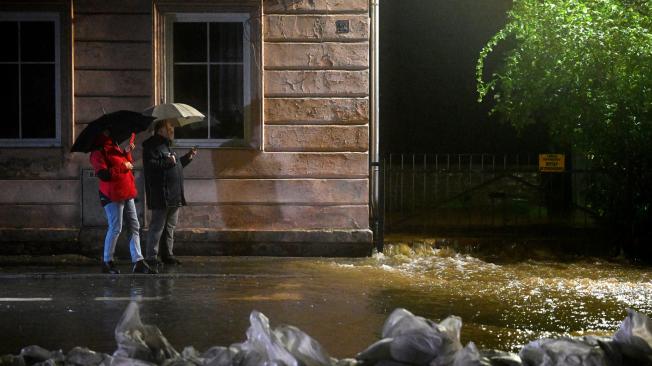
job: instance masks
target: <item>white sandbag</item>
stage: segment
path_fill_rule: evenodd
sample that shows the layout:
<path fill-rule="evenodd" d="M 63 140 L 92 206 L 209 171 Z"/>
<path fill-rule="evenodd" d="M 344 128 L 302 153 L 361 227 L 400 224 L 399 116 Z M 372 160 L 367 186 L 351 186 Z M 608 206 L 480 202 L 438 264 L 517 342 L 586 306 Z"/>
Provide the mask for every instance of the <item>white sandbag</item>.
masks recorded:
<path fill-rule="evenodd" d="M 392 342 L 393 342 L 393 338 L 385 338 L 376 342 L 369 346 L 363 351 L 359 353 L 356 357 L 357 360 L 366 361 L 364 362 L 374 364 L 381 360 L 387 360 L 391 359 L 390 347 Z"/>
<path fill-rule="evenodd" d="M 442 354 L 442 349 L 446 349 L 450 342 L 445 335 L 430 329 L 431 330 L 416 331 L 412 333 L 403 334 L 394 338 L 390 345 L 390 349 L 391 359 L 397 361 L 417 365 L 426 365 Z"/>
<path fill-rule="evenodd" d="M 44 362 L 48 360 L 52 360 L 56 362 L 63 362 L 65 358 L 61 350 L 54 351 L 50 351 L 41 347 L 37 345 L 33 345 L 22 348 L 19 355 L 24 359 L 26 363 L 31 364 Z"/>
<path fill-rule="evenodd" d="M 236 356 L 241 350 L 233 347 L 220 347 L 216 346 L 210 348 L 201 355 L 202 363 L 203 366 L 225 366 L 232 365 L 233 361 Z"/>
<path fill-rule="evenodd" d="M 125 357 L 119 356 L 115 356 L 110 358 L 107 362 L 103 363 L 102 366 L 154 366 L 155 364 L 148 362 L 132 358 Z"/>
<path fill-rule="evenodd" d="M 87 348 L 81 347 L 76 347 L 71 350 L 68 353 L 65 357 L 65 364 L 69 366 L 97 366 L 103 363 L 110 363 L 111 356 L 107 354 L 95 352 Z"/>
<path fill-rule="evenodd" d="M 431 321 L 420 316 L 416 316 L 407 310 L 402 308 L 396 308 L 390 315 L 384 323 L 381 334 L 383 338 L 392 338 L 400 335 L 417 331 L 424 331 L 433 329 L 436 325 Z"/>
<path fill-rule="evenodd" d="M 635 361 L 640 365 L 652 364 L 652 321 L 646 315 L 627 308 L 628 315 L 621 324 L 619 330 L 613 335 L 613 340 L 617 345 L 624 358 Z"/>
<path fill-rule="evenodd" d="M 459 338 L 461 326 L 461 320 L 457 317 L 450 317 L 438 324 L 422 317 L 416 316 L 404 309 L 399 308 L 392 312 L 384 324 L 382 334 L 384 339 L 375 343 L 355 357 L 373 365 L 382 361 L 391 361 L 416 365 L 448 366 L 454 362 L 455 353 L 462 348 Z"/>
<path fill-rule="evenodd" d="M 519 354 L 522 360 L 523 365 L 532 366 L 607 366 L 607 362 L 604 351 L 598 347 L 590 345 L 577 339 L 567 338 L 560 338 L 558 339 L 543 339 L 531 342 L 522 348 Z"/>
<path fill-rule="evenodd" d="M 173 359 L 167 360 L 160 366 L 201 366 L 201 364 L 199 364 L 190 360 L 180 358 L 176 359 Z"/>
<path fill-rule="evenodd" d="M 128 306 L 123 315 L 115 330 L 115 337 L 118 348 L 113 354 L 114 357 L 132 358 L 157 364 L 163 364 L 166 360 L 180 358 L 179 354 L 166 339 L 161 332 L 158 327 L 143 324 L 140 318 L 138 304 L 132 301 Z"/>
<path fill-rule="evenodd" d="M 494 350 L 480 350 L 481 355 L 489 360 L 492 366 L 522 366 L 522 362 L 520 357 L 516 354 L 509 352 L 500 351 Z"/>
<path fill-rule="evenodd" d="M 452 366 L 491 366 L 491 362 L 487 358 L 482 356 L 473 342 L 469 342 L 464 348 L 456 353 L 454 361 Z"/>
<path fill-rule="evenodd" d="M 332 362 L 331 358 L 319 343 L 307 334 L 296 327 L 287 325 L 276 328 L 273 332 L 285 349 L 299 361 L 301 365 L 308 366 L 330 366 Z"/>
<path fill-rule="evenodd" d="M 250 315 L 250 326 L 247 331 L 247 340 L 241 344 L 236 346 L 242 350 L 236 355 L 236 362 L 242 366 L 259 366 L 263 365 L 276 366 L 298 366 L 299 364 L 292 354 L 285 349 L 276 335 L 270 330 L 269 321 L 267 317 L 258 311 L 253 311 Z"/>

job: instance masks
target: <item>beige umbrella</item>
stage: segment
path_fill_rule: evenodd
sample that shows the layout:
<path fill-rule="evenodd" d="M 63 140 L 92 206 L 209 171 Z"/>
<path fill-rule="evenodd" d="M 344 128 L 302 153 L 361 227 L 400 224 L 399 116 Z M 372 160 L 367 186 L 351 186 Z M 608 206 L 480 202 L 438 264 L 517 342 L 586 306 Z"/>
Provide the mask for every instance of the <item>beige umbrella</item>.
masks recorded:
<path fill-rule="evenodd" d="M 205 117 L 203 114 L 194 108 L 186 104 L 178 103 L 167 103 L 161 104 L 149 108 L 142 113 L 147 116 L 152 116 L 156 118 L 155 121 L 164 120 L 171 120 L 175 126 L 180 127 L 190 124 L 202 121 Z"/>

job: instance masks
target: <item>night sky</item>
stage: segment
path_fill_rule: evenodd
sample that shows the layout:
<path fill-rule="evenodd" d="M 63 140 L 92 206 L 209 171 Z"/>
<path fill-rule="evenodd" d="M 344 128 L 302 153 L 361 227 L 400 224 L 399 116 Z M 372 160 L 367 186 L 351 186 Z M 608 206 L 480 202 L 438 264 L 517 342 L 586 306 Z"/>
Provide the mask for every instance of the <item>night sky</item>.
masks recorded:
<path fill-rule="evenodd" d="M 545 134 L 534 129 L 524 131 L 520 137 L 511 127 L 499 122 L 497 117 L 487 115 L 491 104 L 477 102 L 475 75 L 476 62 L 481 48 L 506 23 L 506 11 L 511 7 L 511 0 L 382 0 L 381 4 L 380 59 L 380 99 L 381 154 L 405 152 L 410 153 L 537 153 L 546 150 Z M 492 69 L 500 57 L 493 57 L 487 66 Z"/>

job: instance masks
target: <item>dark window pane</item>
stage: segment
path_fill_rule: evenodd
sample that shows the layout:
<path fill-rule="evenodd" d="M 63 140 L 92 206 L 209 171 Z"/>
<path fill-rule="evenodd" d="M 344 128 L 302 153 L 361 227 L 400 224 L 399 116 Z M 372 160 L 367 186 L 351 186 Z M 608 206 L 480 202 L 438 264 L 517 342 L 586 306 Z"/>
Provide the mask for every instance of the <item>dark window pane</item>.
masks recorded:
<path fill-rule="evenodd" d="M 207 48 L 206 33 L 207 23 L 185 23 L 175 22 L 173 28 L 173 38 L 174 62 L 207 62 Z"/>
<path fill-rule="evenodd" d="M 211 66 L 211 114 L 210 118 L 211 128 L 211 134 L 210 138 L 218 139 L 239 138 L 244 138 L 244 116 L 243 93 L 243 69 L 242 65 L 221 65 L 217 66 Z"/>
<path fill-rule="evenodd" d="M 210 62 L 242 62 L 243 33 L 243 24 L 239 22 L 237 23 L 210 23 Z"/>
<path fill-rule="evenodd" d="M 40 64 L 38 65 L 23 65 L 21 71 L 22 87 L 21 85 L 22 123 L 22 138 L 56 138 L 55 105 L 55 66 L 50 64 Z"/>
<path fill-rule="evenodd" d="M 2 21 L 0 24 L 0 43 L 3 47 L 0 47 L 0 61 L 18 61 L 18 22 L 14 22 Z"/>
<path fill-rule="evenodd" d="M 53 62 L 55 57 L 54 47 L 55 43 L 54 34 L 54 22 L 50 21 L 41 21 L 37 22 L 21 22 L 20 29 L 21 61 L 46 61 Z"/>
<path fill-rule="evenodd" d="M 3 114 L 2 118 L 0 121 L 0 138 L 19 138 L 19 117 L 18 112 L 19 108 L 18 91 L 18 65 L 0 65 L 0 80 L 2 80 L 2 86 L 0 89 L 0 109 Z"/>
<path fill-rule="evenodd" d="M 194 107 L 205 115 L 207 114 L 207 102 L 208 98 L 207 89 L 207 70 L 205 65 L 200 66 L 178 65 L 174 67 L 174 102 L 187 104 Z M 208 138 L 207 124 L 206 120 L 198 123 L 191 124 L 181 128 L 176 128 L 175 133 L 175 138 L 196 139 L 204 139 Z"/>

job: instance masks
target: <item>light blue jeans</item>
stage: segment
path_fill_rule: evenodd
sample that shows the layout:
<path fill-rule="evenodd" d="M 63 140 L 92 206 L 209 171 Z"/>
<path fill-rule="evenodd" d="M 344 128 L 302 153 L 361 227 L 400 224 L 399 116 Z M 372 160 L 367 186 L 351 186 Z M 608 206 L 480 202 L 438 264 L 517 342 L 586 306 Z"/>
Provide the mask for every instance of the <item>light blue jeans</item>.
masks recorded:
<path fill-rule="evenodd" d="M 135 206 L 134 199 L 117 202 L 111 202 L 104 207 L 108 223 L 108 229 L 105 237 L 103 259 L 105 263 L 113 260 L 115 249 L 119 235 L 122 229 L 123 220 L 123 216 L 125 217 L 130 237 L 130 251 L 132 262 L 136 262 L 143 259 L 141 251 L 139 232 L 140 227 Z"/>

